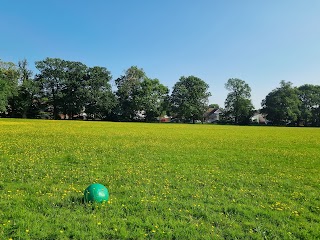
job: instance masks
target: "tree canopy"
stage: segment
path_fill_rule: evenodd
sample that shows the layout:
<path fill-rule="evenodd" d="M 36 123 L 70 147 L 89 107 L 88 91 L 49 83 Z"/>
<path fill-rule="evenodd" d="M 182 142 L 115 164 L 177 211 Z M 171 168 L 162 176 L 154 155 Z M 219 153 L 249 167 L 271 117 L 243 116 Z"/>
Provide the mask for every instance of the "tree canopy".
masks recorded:
<path fill-rule="evenodd" d="M 125 71 L 125 74 L 115 80 L 116 85 L 117 89 L 116 95 L 119 103 L 118 108 L 118 115 L 120 119 L 126 121 L 130 120 L 134 120 L 138 111 L 141 110 L 138 104 L 138 97 L 141 86 L 142 81 L 144 81 L 147 77 L 144 71 L 136 66 L 133 66 Z"/>
<path fill-rule="evenodd" d="M 300 113 L 299 120 L 304 124 L 302 125 L 320 126 L 320 86 L 316 85 L 306 84 L 299 87 L 298 88 L 298 95 L 301 102 L 300 107 Z"/>
<path fill-rule="evenodd" d="M 100 117 L 103 117 L 110 112 L 114 105 L 115 99 L 112 92 L 110 83 L 111 77 L 110 73 L 106 68 L 100 67 L 95 67 L 89 68 L 81 62 L 67 61 L 57 58 L 48 58 L 44 60 L 36 62 L 36 66 L 40 72 L 36 77 L 43 94 L 47 99 L 48 105 L 53 107 L 53 118 L 57 120 L 59 112 L 60 113 L 67 115 L 72 119 L 72 118 L 85 110 L 91 115 L 95 114 Z"/>
<path fill-rule="evenodd" d="M 145 121 L 155 121 L 157 117 L 161 117 L 159 116 L 166 110 L 165 108 L 165 104 L 168 97 L 169 90 L 166 86 L 162 85 L 158 79 L 154 79 L 146 78 L 140 83 L 140 87 L 137 94 L 138 95 L 137 99 L 138 105 L 140 110 L 144 112 L 145 116 Z"/>
<path fill-rule="evenodd" d="M 225 88 L 230 91 L 227 96 L 225 103 L 225 113 L 235 120 L 233 121 L 237 124 L 248 124 L 253 113 L 253 106 L 250 99 L 251 95 L 251 89 L 249 85 L 243 80 L 236 78 L 230 78 L 225 85 Z"/>
<path fill-rule="evenodd" d="M 7 111 L 13 106 L 8 106 L 9 102 L 13 98 L 17 95 L 18 88 L 16 87 L 18 86 L 19 72 L 17 67 L 14 63 L 10 62 L 6 62 L 0 61 L 0 113 L 6 111 Z"/>
<path fill-rule="evenodd" d="M 203 119 L 203 115 L 208 106 L 208 99 L 211 94 L 208 90 L 209 89 L 209 85 L 199 78 L 194 76 L 190 76 L 186 77 L 182 76 L 176 84 L 174 85 L 172 94 L 171 95 L 171 104 L 173 113 L 176 114 L 176 117 L 186 121 L 192 120 L 193 121 Z"/>
<path fill-rule="evenodd" d="M 111 74 L 105 67 L 101 67 L 95 66 L 87 69 L 85 79 L 84 95 L 85 97 L 84 106 L 84 110 L 88 115 L 95 116 L 101 119 L 105 119 L 109 116 L 116 105 L 116 99 L 114 94 L 113 94 L 110 82 L 112 78 Z"/>
<path fill-rule="evenodd" d="M 271 91 L 262 102 L 262 112 L 266 114 L 267 119 L 271 121 L 275 124 L 286 124 L 297 121 L 300 113 L 300 108 L 301 102 L 298 96 L 298 90 L 292 86 L 292 83 L 282 80 L 279 87 Z"/>
<path fill-rule="evenodd" d="M 39 88 L 38 84 L 34 80 L 32 71 L 28 69 L 28 63 L 26 59 L 18 62 L 19 80 L 17 97 L 15 99 L 15 103 L 13 104 L 15 107 L 14 112 L 14 116 L 17 116 L 25 118 L 34 116 L 39 114 L 39 103 L 40 105 L 39 96 Z"/>
<path fill-rule="evenodd" d="M 20 61 L 16 64 L 9 62 L 0 61 L 0 117 L 10 117 L 64 119 L 82 118 L 118 121 L 143 121 L 150 122 L 166 120 L 171 117 L 181 122 L 193 122 L 203 119 L 205 112 L 213 109 L 220 109 L 229 123 L 240 124 L 250 124 L 253 112 L 259 112 L 268 120 L 265 122 L 279 125 L 320 126 L 320 85 L 306 84 L 294 88 L 291 82 L 281 81 L 280 86 L 269 93 L 261 103 L 262 109 L 254 111 L 251 101 L 251 88 L 245 81 L 237 78 L 229 78 L 224 87 L 229 91 L 225 100 L 225 108 L 220 108 L 218 104 L 208 104 L 208 99 L 211 95 L 208 83 L 195 76 L 183 76 L 174 84 L 171 94 L 168 88 L 158 78 L 149 78 L 142 68 L 131 66 L 120 76 L 114 80 L 115 88 L 113 89 L 111 84 L 112 78 L 111 72 L 105 67 L 97 66 L 89 67 L 79 61 L 70 61 L 57 58 L 48 58 L 34 63 L 39 72 L 35 75 L 30 69 L 26 59 Z"/>

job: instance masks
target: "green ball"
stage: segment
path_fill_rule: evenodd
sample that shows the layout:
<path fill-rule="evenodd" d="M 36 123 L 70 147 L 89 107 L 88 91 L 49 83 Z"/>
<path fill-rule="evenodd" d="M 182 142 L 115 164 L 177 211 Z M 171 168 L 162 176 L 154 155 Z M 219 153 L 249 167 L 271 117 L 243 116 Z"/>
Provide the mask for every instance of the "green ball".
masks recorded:
<path fill-rule="evenodd" d="M 103 185 L 98 183 L 96 183 L 88 186 L 84 191 L 84 198 L 85 202 L 96 202 L 100 203 L 104 201 L 108 201 L 109 197 L 109 193 L 107 188 Z"/>

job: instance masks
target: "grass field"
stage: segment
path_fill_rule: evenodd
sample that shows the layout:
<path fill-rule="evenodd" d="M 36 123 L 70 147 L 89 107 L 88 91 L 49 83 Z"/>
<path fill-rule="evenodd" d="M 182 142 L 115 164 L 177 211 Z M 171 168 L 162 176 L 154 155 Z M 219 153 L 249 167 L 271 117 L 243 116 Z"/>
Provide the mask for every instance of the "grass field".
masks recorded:
<path fill-rule="evenodd" d="M 25 120 L 0 119 L 0 239 L 267 239 L 320 239 L 320 129 L 312 128 L 250 127 L 180 124 L 158 124 Z M 110 200 L 102 204 L 83 204 L 83 191 L 92 182 L 100 182 L 109 188 Z"/>

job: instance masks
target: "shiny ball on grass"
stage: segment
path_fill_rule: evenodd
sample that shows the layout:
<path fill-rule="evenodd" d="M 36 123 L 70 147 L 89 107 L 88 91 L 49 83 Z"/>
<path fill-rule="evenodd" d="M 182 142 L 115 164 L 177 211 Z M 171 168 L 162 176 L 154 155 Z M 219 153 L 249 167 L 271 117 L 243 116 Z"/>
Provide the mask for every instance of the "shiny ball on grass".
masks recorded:
<path fill-rule="evenodd" d="M 89 185 L 84 191 L 84 201 L 94 203 L 94 202 L 99 203 L 106 201 L 108 201 L 109 197 L 109 193 L 107 188 L 103 185 L 98 183 L 96 183 Z"/>

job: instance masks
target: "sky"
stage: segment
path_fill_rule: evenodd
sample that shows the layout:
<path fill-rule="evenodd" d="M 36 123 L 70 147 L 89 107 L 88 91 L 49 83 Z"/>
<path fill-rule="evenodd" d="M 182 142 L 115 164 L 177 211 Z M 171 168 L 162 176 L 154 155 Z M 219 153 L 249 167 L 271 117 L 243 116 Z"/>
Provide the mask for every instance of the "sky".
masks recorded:
<path fill-rule="evenodd" d="M 291 81 L 295 87 L 305 84 L 320 84 L 320 0 L 268 0 L 146 0 L 100 0 L 0 0 L 0 60 L 17 63 L 21 59 L 28 59 L 30 69 L 37 73 L 34 63 L 48 57 L 81 62 L 90 67 L 95 66 L 107 67 L 115 80 L 131 66 L 137 66 L 143 69 L 148 77 L 157 78 L 171 90 L 180 77 L 193 75 L 200 78 L 209 84 L 211 95 L 209 102 L 219 104 L 222 108 L 228 92 L 224 86 L 229 78 L 239 78 L 247 82 L 251 88 L 252 102 L 256 109 L 261 108 L 261 102 L 269 92 L 278 87 L 281 80 Z"/>

